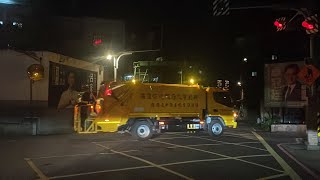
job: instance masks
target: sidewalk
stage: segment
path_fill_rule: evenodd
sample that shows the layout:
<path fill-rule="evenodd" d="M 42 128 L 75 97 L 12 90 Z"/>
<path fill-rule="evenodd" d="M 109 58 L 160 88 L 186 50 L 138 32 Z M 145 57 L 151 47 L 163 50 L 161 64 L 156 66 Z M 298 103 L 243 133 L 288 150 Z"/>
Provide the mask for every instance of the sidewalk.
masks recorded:
<path fill-rule="evenodd" d="M 307 140 L 306 134 L 299 133 L 285 132 L 268 132 L 261 130 L 256 130 L 275 150 L 279 150 L 279 154 L 289 162 L 291 166 L 295 168 L 304 179 L 313 179 L 320 180 L 320 151 L 313 151 L 307 150 L 307 146 L 303 142 Z"/>
<path fill-rule="evenodd" d="M 293 156 L 293 160 L 295 159 L 297 160 L 296 163 L 301 163 L 300 166 L 302 166 L 306 171 L 308 169 L 312 171 L 308 173 L 310 174 L 314 174 L 312 175 L 315 176 L 319 179 L 320 179 L 320 151 L 311 151 L 306 149 L 306 145 L 301 143 L 302 144 L 291 144 L 287 143 L 289 144 L 282 144 L 282 146 L 287 152 Z M 303 167 L 305 166 L 306 168 Z"/>

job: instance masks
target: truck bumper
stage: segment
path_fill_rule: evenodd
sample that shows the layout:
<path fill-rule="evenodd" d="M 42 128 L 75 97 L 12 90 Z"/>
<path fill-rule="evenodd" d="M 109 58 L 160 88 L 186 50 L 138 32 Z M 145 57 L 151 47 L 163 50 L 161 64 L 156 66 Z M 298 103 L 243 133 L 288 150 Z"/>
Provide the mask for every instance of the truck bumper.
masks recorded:
<path fill-rule="evenodd" d="M 159 123 L 159 127 L 162 132 L 176 132 L 193 131 L 198 131 L 203 130 L 204 126 L 204 124 L 199 122 L 190 121 L 186 120 L 181 121 L 179 120 L 168 120 L 164 121 L 160 121 Z"/>
<path fill-rule="evenodd" d="M 232 127 L 235 128 L 237 128 L 237 122 L 234 122 Z"/>

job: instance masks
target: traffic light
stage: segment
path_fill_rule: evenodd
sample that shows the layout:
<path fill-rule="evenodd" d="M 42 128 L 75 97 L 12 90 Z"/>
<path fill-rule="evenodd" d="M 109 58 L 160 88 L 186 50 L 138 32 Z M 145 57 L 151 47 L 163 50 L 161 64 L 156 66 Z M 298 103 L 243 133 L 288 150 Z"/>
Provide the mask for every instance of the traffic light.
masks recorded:
<path fill-rule="evenodd" d="M 313 34 L 318 32 L 318 22 L 317 15 L 315 15 L 313 16 L 308 17 L 302 22 L 301 26 L 302 25 L 306 31 L 307 34 Z"/>
<path fill-rule="evenodd" d="M 302 26 L 308 30 L 313 30 L 315 27 L 313 22 L 306 20 L 302 22 Z"/>
<path fill-rule="evenodd" d="M 98 47 L 102 46 L 105 42 L 104 43 L 104 39 L 105 39 L 103 35 L 97 35 L 93 36 L 93 41 L 92 42 L 93 46 Z"/>
<path fill-rule="evenodd" d="M 279 21 L 275 21 L 274 24 L 275 26 L 279 28 L 283 28 L 284 25 L 280 22 Z"/>
<path fill-rule="evenodd" d="M 93 43 L 95 44 L 93 45 L 97 45 L 95 46 L 102 44 L 103 40 L 102 42 L 102 39 L 95 39 Z"/>
<path fill-rule="evenodd" d="M 282 18 L 278 18 L 274 23 L 275 27 L 276 25 L 277 31 L 281 31 L 285 29 L 286 27 L 286 20 L 285 19 L 287 18 L 284 17 L 280 17 Z"/>

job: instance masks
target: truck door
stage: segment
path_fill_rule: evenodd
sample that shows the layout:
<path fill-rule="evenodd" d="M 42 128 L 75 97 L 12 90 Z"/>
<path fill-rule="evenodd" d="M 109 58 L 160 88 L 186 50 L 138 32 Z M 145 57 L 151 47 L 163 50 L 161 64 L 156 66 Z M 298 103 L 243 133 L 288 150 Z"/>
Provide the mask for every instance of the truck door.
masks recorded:
<path fill-rule="evenodd" d="M 210 114 L 214 116 L 218 116 L 222 117 L 227 127 L 228 126 L 233 126 L 234 122 L 233 111 L 233 103 L 230 94 L 226 91 L 208 91 L 210 92 L 208 95 L 208 108 L 209 114 Z"/>

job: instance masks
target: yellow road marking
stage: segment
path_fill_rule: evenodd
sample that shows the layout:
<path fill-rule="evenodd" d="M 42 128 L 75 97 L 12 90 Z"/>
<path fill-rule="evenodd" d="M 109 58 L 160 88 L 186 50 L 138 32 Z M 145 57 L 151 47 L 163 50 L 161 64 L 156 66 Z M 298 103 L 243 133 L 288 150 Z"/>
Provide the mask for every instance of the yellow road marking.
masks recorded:
<path fill-rule="evenodd" d="M 265 180 L 277 178 L 285 176 L 289 176 L 286 174 L 276 174 L 278 175 L 274 175 L 270 176 L 257 179 L 258 180 Z"/>
<path fill-rule="evenodd" d="M 299 180 L 301 179 L 299 175 L 282 159 L 272 148 L 260 135 L 255 132 L 252 132 L 257 138 L 264 146 L 269 152 L 277 161 L 281 166 L 284 170 L 286 174 L 288 174 L 291 178 L 291 179 L 295 180 Z"/>
<path fill-rule="evenodd" d="M 243 162 L 250 164 L 251 164 L 262 167 L 273 170 L 279 172 L 281 172 L 282 174 L 283 171 L 270 167 L 256 163 L 252 162 L 237 158 L 225 155 L 204 150 L 191 147 L 180 145 L 170 143 L 159 141 L 153 140 L 149 140 L 151 141 L 165 144 L 173 146 L 181 147 L 182 148 L 191 149 L 197 151 L 203 152 L 216 155 L 235 160 Z"/>
<path fill-rule="evenodd" d="M 180 177 L 186 179 L 191 180 L 193 179 L 177 172 L 161 166 L 151 162 L 138 157 L 132 156 L 128 154 L 121 152 L 113 150 L 107 147 L 97 143 L 95 143 L 96 145 L 104 148 L 111 151 L 112 152 L 125 156 L 130 158 L 135 159 L 139 161 L 143 162 L 152 166 L 168 172 L 176 175 Z"/>
<path fill-rule="evenodd" d="M 29 158 L 32 159 L 44 159 L 57 158 L 72 157 L 83 156 L 98 155 L 111 155 L 116 153 L 86 153 L 84 154 L 76 154 L 64 155 L 48 156 L 44 156 Z M 130 152 L 139 151 L 137 150 L 130 150 L 126 151 L 121 151 L 124 152 Z"/>
<path fill-rule="evenodd" d="M 31 159 L 27 158 L 25 158 L 25 160 L 32 169 L 38 176 L 41 180 L 48 180 L 48 176 L 47 178 L 42 171 L 35 165 Z"/>

